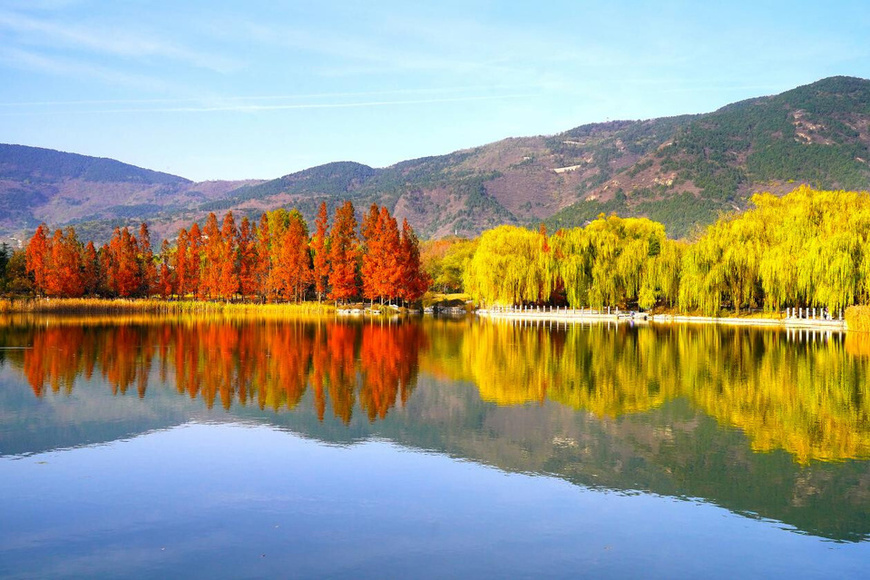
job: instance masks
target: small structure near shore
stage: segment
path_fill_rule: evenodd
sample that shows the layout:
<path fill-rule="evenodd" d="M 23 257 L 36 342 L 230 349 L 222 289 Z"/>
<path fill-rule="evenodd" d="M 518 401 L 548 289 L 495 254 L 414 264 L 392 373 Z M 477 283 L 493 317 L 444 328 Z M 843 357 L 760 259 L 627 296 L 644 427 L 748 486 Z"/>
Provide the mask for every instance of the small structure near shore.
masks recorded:
<path fill-rule="evenodd" d="M 846 322 L 842 318 L 822 317 L 820 310 L 810 317 L 805 316 L 804 309 L 797 311 L 797 316 L 789 316 L 790 312 L 779 318 L 767 318 L 715 317 L 663 314 L 651 314 L 643 312 L 627 311 L 608 307 L 600 309 L 585 308 L 525 306 L 526 307 L 494 307 L 486 309 L 479 309 L 475 312 L 480 316 L 492 319 L 570 322 L 591 322 L 596 321 L 622 323 L 690 323 L 797 328 L 813 328 L 838 331 L 846 331 Z"/>

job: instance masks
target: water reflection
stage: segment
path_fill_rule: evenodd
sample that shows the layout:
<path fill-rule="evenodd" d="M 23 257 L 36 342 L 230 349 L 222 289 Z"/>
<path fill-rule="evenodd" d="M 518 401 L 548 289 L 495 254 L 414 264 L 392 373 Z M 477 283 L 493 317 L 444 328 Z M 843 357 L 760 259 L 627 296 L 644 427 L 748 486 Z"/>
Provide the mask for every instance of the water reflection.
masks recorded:
<path fill-rule="evenodd" d="M 0 325 L 0 456 L 7 457 L 120 440 L 194 421 L 257 423 L 335 445 L 375 438 L 497 467 L 505 471 L 554 475 L 584 487 L 649 492 L 668 496 L 701 498 L 739 513 L 775 519 L 806 532 L 840 540 L 864 541 L 870 533 L 870 463 L 858 461 L 870 455 L 867 384 L 870 342 L 860 335 L 814 334 L 700 326 L 567 326 L 494 324 L 472 321 L 237 320 L 188 318 L 170 320 L 134 317 L 123 319 L 16 319 Z"/>
<path fill-rule="evenodd" d="M 474 325 L 463 344 L 463 371 L 477 384 L 484 399 L 504 405 L 550 400 L 603 417 L 648 411 L 680 395 L 724 425 L 736 426 L 747 434 L 755 451 L 787 450 L 802 464 L 814 460 L 839 460 L 870 457 L 870 391 L 867 380 L 870 339 L 862 335 L 794 332 L 707 326 L 659 326 L 634 328 L 623 325 L 609 329 L 598 326 L 530 327 L 507 324 Z"/>
<path fill-rule="evenodd" d="M 99 375 L 115 395 L 134 391 L 143 398 L 155 379 L 209 408 L 255 407 L 277 411 L 296 409 L 309 391 L 320 422 L 329 414 L 348 425 L 356 411 L 372 422 L 384 419 L 393 407 L 406 405 L 413 392 L 421 369 L 433 376 L 474 383 L 482 400 L 506 406 L 552 402 L 605 419 L 649 411 L 680 397 L 718 422 L 744 431 L 754 451 L 786 450 L 801 465 L 815 460 L 836 461 L 870 457 L 870 395 L 866 379 L 870 362 L 870 340 L 860 335 L 818 334 L 705 326 L 558 326 L 473 323 L 312 320 L 275 321 L 175 320 L 170 322 L 141 318 L 123 321 L 39 319 L 0 327 L 0 356 L 24 375 L 37 398 L 48 392 L 71 394 L 77 379 Z"/>
<path fill-rule="evenodd" d="M 57 320 L 48 325 L 8 326 L 0 329 L 0 343 L 6 347 L 5 356 L 10 365 L 22 372 L 37 398 L 47 392 L 71 394 L 78 377 L 89 379 L 97 372 L 115 395 L 134 390 L 143 399 L 156 368 L 161 384 L 173 384 L 177 392 L 203 401 L 209 410 L 217 404 L 228 410 L 235 404 L 279 411 L 297 408 L 308 388 L 313 389 L 318 418 L 323 421 L 327 408 L 345 424 L 350 422 L 356 406 L 372 421 L 383 419 L 396 404 L 405 404 L 416 383 L 419 356 L 427 350 L 427 338 L 420 325 L 386 322 L 351 324 L 323 321 L 254 322 L 236 323 L 194 320 L 160 323 L 102 324 Z"/>

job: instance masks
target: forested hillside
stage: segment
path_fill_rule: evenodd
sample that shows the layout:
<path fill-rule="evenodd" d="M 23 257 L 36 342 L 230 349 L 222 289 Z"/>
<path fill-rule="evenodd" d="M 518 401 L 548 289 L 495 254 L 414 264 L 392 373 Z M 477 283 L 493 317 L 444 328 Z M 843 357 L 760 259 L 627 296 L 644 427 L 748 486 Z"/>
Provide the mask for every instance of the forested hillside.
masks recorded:
<path fill-rule="evenodd" d="M 745 100 L 707 114 L 589 124 L 552 136 L 513 138 L 449 154 L 404 161 L 386 168 L 374 168 L 354 162 L 329 163 L 269 181 L 192 183 L 180 178 L 111 161 L 32 148 L 5 146 L 0 149 L 0 235 L 29 235 L 41 220 L 54 227 L 71 224 L 97 240 L 106 240 L 114 227 L 148 219 L 157 238 L 174 234 L 180 223 L 204 219 L 209 212 L 230 210 L 251 218 L 276 207 L 297 207 L 310 222 L 321 202 L 326 202 L 331 211 L 349 199 L 360 209 L 374 203 L 387 207 L 400 219 L 406 219 L 424 239 L 456 234 L 469 237 L 502 224 L 536 226 L 543 221 L 550 230 L 583 225 L 601 213 L 648 217 L 664 224 L 669 238 L 689 237 L 700 226 L 712 223 L 720 214 L 745 209 L 751 194 L 762 190 L 782 195 L 804 184 L 820 189 L 870 189 L 870 81 L 858 78 L 832 77 L 776 95 Z"/>
<path fill-rule="evenodd" d="M 758 98 L 730 105 L 710 114 L 681 118 L 682 122 L 673 124 L 673 133 L 662 139 L 640 159 L 623 168 L 600 172 L 600 185 L 590 183 L 583 200 L 559 212 L 547 222 L 552 226 L 578 225 L 601 212 L 645 216 L 665 223 L 671 236 L 686 235 L 695 225 L 710 223 L 718 213 L 744 209 L 749 196 L 760 190 L 784 193 L 803 183 L 819 188 L 866 190 L 870 184 L 870 153 L 870 81 L 836 76 L 771 97 Z M 631 153 L 610 150 L 610 155 L 623 156 Z"/>
<path fill-rule="evenodd" d="M 110 159 L 93 157 L 40 148 L 0 144 L 0 238 L 13 246 L 33 233 L 41 221 L 58 226 L 74 224 L 86 237 L 107 241 L 114 227 L 137 224 L 144 220 L 173 224 L 193 208 L 246 184 L 259 182 L 213 182 L 195 183 L 182 177 L 145 169 Z"/>

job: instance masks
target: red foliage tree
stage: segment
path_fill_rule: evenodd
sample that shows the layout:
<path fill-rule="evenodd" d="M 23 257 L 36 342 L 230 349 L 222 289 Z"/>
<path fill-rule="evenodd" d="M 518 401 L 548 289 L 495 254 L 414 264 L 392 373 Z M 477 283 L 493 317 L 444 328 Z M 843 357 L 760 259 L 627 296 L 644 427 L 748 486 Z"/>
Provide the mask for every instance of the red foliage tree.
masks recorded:
<path fill-rule="evenodd" d="M 224 217 L 220 233 L 221 250 L 218 262 L 210 264 L 210 268 L 218 271 L 218 277 L 217 296 L 226 300 L 232 298 L 239 290 L 238 236 L 232 212 L 228 212 Z"/>
<path fill-rule="evenodd" d="M 304 297 L 305 290 L 312 280 L 311 259 L 308 250 L 306 226 L 303 217 L 295 211 L 290 213 L 290 220 L 280 244 L 281 250 L 277 267 L 277 289 L 287 300 L 291 299 L 297 302 Z"/>
<path fill-rule="evenodd" d="M 399 293 L 400 273 L 400 241 L 396 221 L 390 214 L 389 210 L 385 207 L 379 208 L 373 204 L 361 228 L 365 241 L 361 272 L 362 276 L 364 296 L 371 300 L 398 297 Z"/>
<path fill-rule="evenodd" d="M 257 261 L 255 271 L 255 285 L 257 294 L 264 300 L 268 294 L 268 283 L 271 272 L 271 232 L 267 213 L 262 213 L 258 230 L 256 251 L 257 255 Z"/>
<path fill-rule="evenodd" d="M 93 295 L 97 294 L 99 290 L 100 273 L 99 270 L 99 261 L 96 249 L 94 245 L 93 241 L 89 241 L 85 247 L 82 258 L 82 274 L 83 282 L 86 294 Z"/>
<path fill-rule="evenodd" d="M 382 251 L 380 239 L 378 206 L 373 203 L 370 207 L 368 212 L 364 215 L 360 230 L 362 244 L 362 256 L 360 272 L 363 289 L 363 296 L 373 302 L 375 298 L 379 296 L 378 290 L 380 285 L 378 284 L 380 261 Z"/>
<path fill-rule="evenodd" d="M 337 301 L 345 301 L 358 295 L 359 291 L 356 280 L 357 272 L 358 243 L 356 235 L 356 222 L 353 204 L 347 200 L 336 212 L 332 228 L 330 240 L 330 256 L 331 272 L 330 279 L 331 289 L 329 297 Z"/>
<path fill-rule="evenodd" d="M 282 208 L 265 213 L 268 234 L 266 242 L 268 249 L 268 275 L 265 290 L 270 301 L 278 300 L 283 296 L 289 299 L 286 283 L 287 276 L 282 261 L 285 253 L 289 251 L 284 248 L 285 235 L 290 224 L 291 213 Z M 299 212 L 294 210 L 294 213 L 300 216 Z"/>
<path fill-rule="evenodd" d="M 220 296 L 220 280 L 221 270 L 220 266 L 223 250 L 223 242 L 216 216 L 213 212 L 208 214 L 203 231 L 203 266 L 201 270 L 201 293 L 208 298 Z"/>
<path fill-rule="evenodd" d="M 39 225 L 36 231 L 29 241 L 26 250 L 26 268 L 33 278 L 34 291 L 38 294 L 44 294 L 46 285 L 48 249 L 47 228 L 44 223 Z"/>
<path fill-rule="evenodd" d="M 389 212 L 386 207 L 382 207 L 379 214 L 379 230 L 381 237 L 381 245 L 382 249 L 381 262 L 379 270 L 379 285 L 378 290 L 380 295 L 392 299 L 400 296 L 400 287 L 403 275 L 402 266 L 401 242 L 396 220 Z"/>
<path fill-rule="evenodd" d="M 258 294 L 257 275 L 258 262 L 257 243 L 257 229 L 255 225 L 252 225 L 247 217 L 243 217 L 241 224 L 238 242 L 239 268 L 239 292 L 244 296 L 250 296 Z"/>
<path fill-rule="evenodd" d="M 419 247 L 419 242 L 413 230 L 406 220 L 403 220 L 400 248 L 400 274 L 399 297 L 408 302 L 418 301 L 428 289 L 431 282 L 428 275 L 421 267 Z"/>
<path fill-rule="evenodd" d="M 328 282 L 330 266 L 328 252 L 328 214 L 326 202 L 322 202 L 315 222 L 316 228 L 315 234 L 312 236 L 310 248 L 313 254 L 313 276 L 316 294 L 319 303 L 328 290 Z"/>
<path fill-rule="evenodd" d="M 105 256 L 102 258 L 106 266 L 106 280 L 109 292 L 122 297 L 131 297 L 139 293 L 142 287 L 141 272 L 139 258 L 140 250 L 136 238 L 130 234 L 127 227 L 122 229 L 115 228 Z"/>
<path fill-rule="evenodd" d="M 202 234 L 198 224 L 194 221 L 188 233 L 188 250 L 186 258 L 186 266 L 188 273 L 187 284 L 184 293 L 192 293 L 197 299 L 202 294 L 201 281 L 201 271 L 203 244 Z"/>
<path fill-rule="evenodd" d="M 140 226 L 138 239 L 139 245 L 139 261 L 141 273 L 141 285 L 140 294 L 144 296 L 148 296 L 156 289 L 157 283 L 157 270 L 154 259 L 151 243 L 150 232 L 147 223 L 143 222 Z"/>
<path fill-rule="evenodd" d="M 82 275 L 81 246 L 76 236 L 74 228 L 70 227 L 65 234 L 60 229 L 56 230 L 48 245 L 48 259 L 46 264 L 45 289 L 46 295 L 54 297 L 81 297 L 84 293 L 84 283 Z"/>

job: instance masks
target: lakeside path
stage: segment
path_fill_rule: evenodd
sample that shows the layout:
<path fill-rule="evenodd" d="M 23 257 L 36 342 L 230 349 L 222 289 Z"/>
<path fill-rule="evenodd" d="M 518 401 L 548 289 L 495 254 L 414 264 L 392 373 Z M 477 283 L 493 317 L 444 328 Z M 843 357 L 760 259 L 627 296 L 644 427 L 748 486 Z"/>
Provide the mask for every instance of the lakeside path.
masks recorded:
<path fill-rule="evenodd" d="M 475 312 L 479 317 L 494 320 L 525 321 L 536 321 L 565 323 L 600 322 L 619 323 L 710 324 L 740 326 L 749 326 L 796 329 L 812 329 L 834 331 L 847 331 L 847 326 L 845 320 L 826 320 L 818 318 L 797 318 L 791 317 L 775 318 L 713 317 L 663 314 L 651 315 L 644 313 L 616 312 L 601 312 L 590 309 L 553 308 L 549 309 L 480 309 Z"/>

